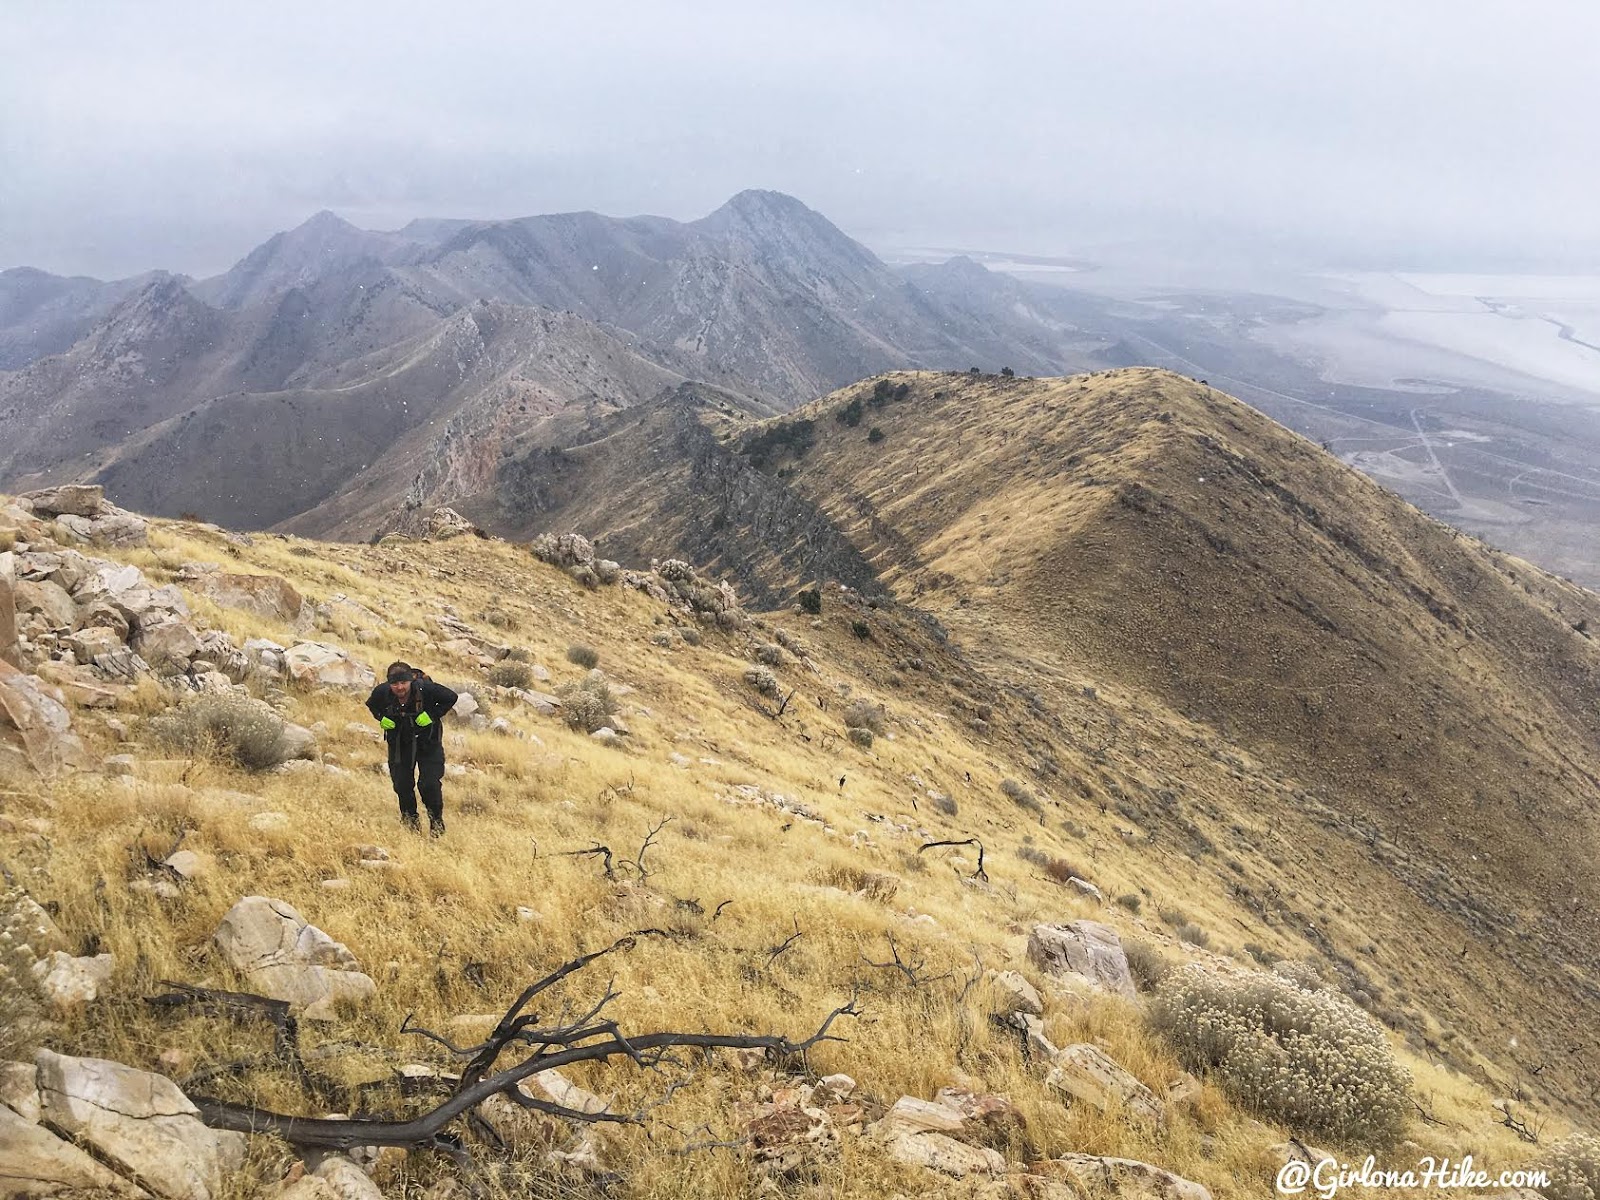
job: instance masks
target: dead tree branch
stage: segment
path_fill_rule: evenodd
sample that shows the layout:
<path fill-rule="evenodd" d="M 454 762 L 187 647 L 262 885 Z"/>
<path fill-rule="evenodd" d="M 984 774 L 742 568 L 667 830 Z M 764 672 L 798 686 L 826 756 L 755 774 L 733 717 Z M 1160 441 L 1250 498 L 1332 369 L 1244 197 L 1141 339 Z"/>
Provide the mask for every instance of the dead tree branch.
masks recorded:
<path fill-rule="evenodd" d="M 867 965 L 877 968 L 898 970 L 913 987 L 921 987 L 931 983 L 954 978 L 951 972 L 933 976 L 925 976 L 920 973 L 926 968 L 925 958 L 918 957 L 909 963 L 902 959 L 898 947 L 892 934 L 885 934 L 893 959 L 888 962 L 874 962 L 863 955 L 862 960 Z"/>
<path fill-rule="evenodd" d="M 987 883 L 988 878 L 984 865 L 984 846 L 980 839 L 973 837 L 968 839 L 956 840 L 944 840 L 927 843 L 919 847 L 918 854 L 933 848 L 973 845 L 978 848 L 978 857 L 977 868 L 971 877 Z"/>

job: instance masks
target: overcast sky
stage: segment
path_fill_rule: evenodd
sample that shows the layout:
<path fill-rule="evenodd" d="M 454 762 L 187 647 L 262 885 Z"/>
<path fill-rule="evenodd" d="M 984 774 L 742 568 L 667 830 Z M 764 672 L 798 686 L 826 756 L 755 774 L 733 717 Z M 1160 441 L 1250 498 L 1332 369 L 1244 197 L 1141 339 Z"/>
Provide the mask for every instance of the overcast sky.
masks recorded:
<path fill-rule="evenodd" d="M 0 2 L 0 264 L 114 276 L 159 266 L 203 275 L 222 269 L 268 235 L 327 207 L 368 228 L 394 227 L 416 215 L 506 217 L 575 209 L 696 218 L 747 186 L 790 191 L 873 247 L 925 244 L 1069 254 L 1124 237 L 1183 250 L 1224 243 L 1248 254 L 1287 249 L 1331 262 L 1594 269 L 1600 257 L 1599 6 L 1585 0 L 1059 0 L 1032 4 L 913 2 L 480 3 L 402 2 Z"/>

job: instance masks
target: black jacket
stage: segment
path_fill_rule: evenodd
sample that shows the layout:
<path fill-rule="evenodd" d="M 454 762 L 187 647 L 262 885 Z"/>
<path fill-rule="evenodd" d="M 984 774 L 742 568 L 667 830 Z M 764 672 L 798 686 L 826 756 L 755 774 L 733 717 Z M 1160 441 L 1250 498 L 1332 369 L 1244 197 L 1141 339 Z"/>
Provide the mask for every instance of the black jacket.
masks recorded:
<path fill-rule="evenodd" d="M 414 743 L 419 756 L 442 748 L 442 719 L 458 700 L 457 692 L 430 680 L 414 680 L 404 705 L 395 697 L 387 682 L 380 683 L 369 696 L 366 706 L 376 719 L 387 717 L 395 722 L 396 728 L 384 732 L 392 751 L 402 749 L 408 751 Z M 415 723 L 416 717 L 425 711 L 432 720 L 430 725 L 418 729 Z"/>

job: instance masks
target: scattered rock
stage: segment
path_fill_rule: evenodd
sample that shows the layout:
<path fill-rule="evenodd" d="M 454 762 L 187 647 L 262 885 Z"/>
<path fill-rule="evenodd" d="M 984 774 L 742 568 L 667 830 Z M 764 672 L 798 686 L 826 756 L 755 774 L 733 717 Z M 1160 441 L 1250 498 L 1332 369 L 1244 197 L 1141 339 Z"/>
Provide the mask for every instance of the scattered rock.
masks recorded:
<path fill-rule="evenodd" d="M 1124 1200 L 1211 1200 L 1211 1195 L 1205 1187 L 1152 1165 L 1134 1160 L 1078 1154 L 1070 1154 L 1034 1165 L 1034 1171 L 1067 1179 L 1089 1189 L 1100 1188 L 1099 1194 Z"/>
<path fill-rule="evenodd" d="M 43 1114 L 52 1126 L 93 1147 L 103 1158 L 137 1175 L 146 1186 L 171 1200 L 206 1200 L 243 1164 L 246 1142 L 243 1134 L 213 1131 L 200 1122 L 197 1109 L 170 1079 L 105 1060 L 67 1057 L 42 1049 L 36 1059 Z"/>
<path fill-rule="evenodd" d="M 1065 925 L 1036 925 L 1031 932 L 1027 948 L 1028 959 L 1050 975 L 1079 977 L 1104 990 L 1131 1000 L 1137 997 L 1125 955 L 1116 932 L 1108 926 L 1087 920 L 1078 920 Z"/>
<path fill-rule="evenodd" d="M 996 972 L 992 980 L 1000 1010 L 1003 1014 L 1020 1013 L 1043 1015 L 1043 1002 L 1037 990 L 1019 972 L 1009 971 Z"/>
<path fill-rule="evenodd" d="M 1054 1057 L 1046 1082 L 1048 1086 L 1069 1096 L 1073 1101 L 1084 1102 L 1103 1112 L 1119 1106 L 1137 1123 L 1155 1125 L 1164 1121 L 1164 1109 L 1153 1093 L 1133 1075 L 1097 1047 L 1080 1042 L 1063 1048 Z"/>
<path fill-rule="evenodd" d="M 323 1160 L 310 1176 L 325 1183 L 340 1200 L 383 1200 L 383 1194 L 371 1177 L 349 1158 L 339 1155 L 331 1155 Z"/>
<path fill-rule="evenodd" d="M 95 1001 L 115 971 L 115 957 L 109 953 L 88 957 L 75 957 L 56 950 L 34 964 L 34 973 L 46 998 L 57 1011 L 67 1011 Z"/>
<path fill-rule="evenodd" d="M 164 860 L 164 865 L 184 879 L 190 881 L 202 878 L 209 873 L 211 864 L 207 857 L 195 851 L 180 849 Z"/>
<path fill-rule="evenodd" d="M 847 1102 L 855 1092 L 857 1085 L 856 1081 L 848 1075 L 840 1073 L 822 1077 L 813 1092 L 813 1099 L 816 1103 L 824 1105 Z"/>
<path fill-rule="evenodd" d="M 285 579 L 275 576 L 262 576 L 210 571 L 196 574 L 187 580 L 189 586 L 220 605 L 245 611 L 266 620 L 280 621 L 293 625 L 301 620 L 305 602 L 300 593 Z"/>
<path fill-rule="evenodd" d="M 283 657 L 286 670 L 292 679 L 304 684 L 367 691 L 376 685 L 376 675 L 370 667 L 352 657 L 340 647 L 320 642 L 302 642 L 284 652 Z"/>
<path fill-rule="evenodd" d="M 332 1019 L 340 1002 L 368 1000 L 375 992 L 374 980 L 357 970 L 358 962 L 348 948 L 305 920 L 293 907 L 282 901 L 253 895 L 240 900 L 224 917 L 213 937 L 225 960 L 265 995 L 284 1000 L 309 1019 Z"/>
<path fill-rule="evenodd" d="M 71 716 L 60 693 L 35 676 L 26 675 L 6 662 L 0 660 L 0 769 L 18 768 L 47 776 L 67 767 L 88 766 L 89 759 L 81 742 L 71 728 Z"/>
<path fill-rule="evenodd" d="M 105 505 L 103 485 L 71 484 L 36 490 L 21 494 L 18 499 L 22 505 L 38 517 L 47 518 L 68 515 L 90 518 L 98 516 Z"/>

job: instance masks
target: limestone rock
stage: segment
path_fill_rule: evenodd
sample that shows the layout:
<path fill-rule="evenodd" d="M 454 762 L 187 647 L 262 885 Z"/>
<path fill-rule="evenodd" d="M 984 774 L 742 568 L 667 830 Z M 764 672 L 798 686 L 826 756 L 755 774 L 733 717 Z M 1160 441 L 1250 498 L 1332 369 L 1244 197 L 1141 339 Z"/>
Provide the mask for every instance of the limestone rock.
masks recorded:
<path fill-rule="evenodd" d="M 244 1163 L 245 1135 L 211 1130 L 198 1119 L 198 1111 L 170 1079 L 105 1060 L 67 1057 L 42 1049 L 36 1058 L 43 1113 L 50 1124 L 93 1146 L 102 1157 L 137 1175 L 149 1189 L 172 1200 L 206 1200 Z"/>
<path fill-rule="evenodd" d="M 907 1134 L 915 1136 L 927 1133 L 953 1134 L 961 1132 L 967 1119 L 959 1111 L 944 1104 L 902 1095 L 878 1123 L 878 1131 L 884 1136 Z"/>
<path fill-rule="evenodd" d="M 19 613 L 36 614 L 41 617 L 49 629 L 71 631 L 75 626 L 77 611 L 73 599 L 63 587 L 49 580 L 35 582 L 27 581 L 16 584 L 14 591 L 15 612 Z"/>
<path fill-rule="evenodd" d="M 115 969 L 115 957 L 109 953 L 88 957 L 75 957 L 56 950 L 35 964 L 34 972 L 45 997 L 57 1011 L 67 1011 L 96 1000 L 104 987 L 108 984 Z"/>
<path fill-rule="evenodd" d="M 1016 971 L 1002 971 L 995 974 L 993 981 L 1000 1012 L 1005 1013 L 1024 1013 L 1038 1016 L 1043 1014 L 1043 1002 L 1038 992 L 1028 980 Z"/>
<path fill-rule="evenodd" d="M 245 611 L 267 620 L 274 620 L 292 624 L 300 620 L 305 601 L 298 591 L 286 580 L 277 576 L 261 576 L 215 571 L 196 575 L 189 583 L 190 587 L 221 605 Z"/>
<path fill-rule="evenodd" d="M 213 937 L 227 962 L 248 978 L 254 987 L 273 998 L 284 1000 L 309 1019 L 332 1019 L 340 1004 L 367 1001 L 376 991 L 374 980 L 355 969 L 359 964 L 349 949 L 306 921 L 293 907 L 282 901 L 252 895 L 241 900 L 225 915 Z"/>
<path fill-rule="evenodd" d="M 68 766 L 88 766 L 89 760 L 81 742 L 72 731 L 70 714 L 59 692 L 45 684 L 36 676 L 26 675 L 6 662 L 0 661 L 0 768 L 23 768 L 36 773 L 48 775 Z"/>
<path fill-rule="evenodd" d="M 1056 1055 L 1047 1078 L 1047 1085 L 1071 1098 L 1103 1111 L 1119 1106 L 1136 1122 L 1148 1125 L 1159 1124 L 1164 1118 L 1163 1106 L 1150 1089 L 1096 1046 L 1080 1043 L 1064 1047 Z"/>
<path fill-rule="evenodd" d="M 993 1149 L 968 1145 L 946 1135 L 934 1132 L 915 1134 L 901 1132 L 889 1137 L 885 1143 L 887 1154 L 896 1161 L 908 1165 L 920 1166 L 957 1178 L 980 1174 L 1000 1175 L 1005 1171 L 1006 1161 L 1002 1155 Z"/>
<path fill-rule="evenodd" d="M 1033 1166 L 1042 1173 L 1070 1179 L 1095 1194 L 1118 1200 L 1212 1200 L 1208 1188 L 1150 1164 L 1128 1159 L 1077 1154 L 1070 1154 Z"/>
<path fill-rule="evenodd" d="M 0 1063 L 0 1104 L 30 1123 L 37 1123 L 41 1116 L 40 1100 L 37 1085 L 37 1069 L 32 1063 L 14 1062 Z"/>
<path fill-rule="evenodd" d="M 85 1192 L 123 1196 L 143 1196 L 148 1194 L 111 1172 L 84 1151 L 5 1107 L 0 1106 L 0 1197 L 50 1196 L 65 1193 Z"/>
<path fill-rule="evenodd" d="M 190 662 L 201 654 L 201 644 L 198 634 L 184 621 L 174 618 L 159 618 L 146 624 L 142 622 L 132 635 L 132 647 L 160 675 L 182 674 L 188 670 Z"/>
<path fill-rule="evenodd" d="M 383 1200 L 383 1194 L 374 1181 L 348 1157 L 333 1155 L 323 1160 L 313 1172 L 313 1176 L 327 1185 L 340 1200 Z"/>
<path fill-rule="evenodd" d="M 56 517 L 64 514 L 88 518 L 97 516 L 105 504 L 103 486 L 93 485 L 71 484 L 36 490 L 24 493 L 17 498 L 33 513 L 42 518 Z"/>
<path fill-rule="evenodd" d="M 341 647 L 319 642 L 303 642 L 285 651 L 283 658 L 288 673 L 295 681 L 312 685 L 369 691 L 377 682 L 375 672 L 365 664 L 353 658 Z"/>
<path fill-rule="evenodd" d="M 1050 975 L 1081 978 L 1104 990 L 1131 1000 L 1137 997 L 1125 955 L 1116 932 L 1107 926 L 1089 920 L 1078 920 L 1065 925 L 1038 924 L 1031 932 L 1027 948 L 1027 958 Z"/>

